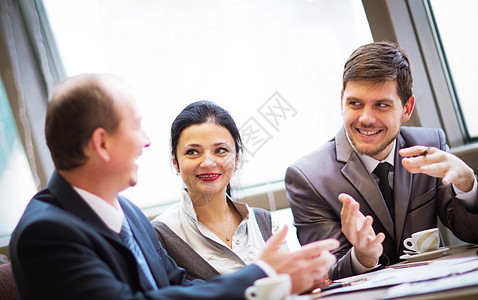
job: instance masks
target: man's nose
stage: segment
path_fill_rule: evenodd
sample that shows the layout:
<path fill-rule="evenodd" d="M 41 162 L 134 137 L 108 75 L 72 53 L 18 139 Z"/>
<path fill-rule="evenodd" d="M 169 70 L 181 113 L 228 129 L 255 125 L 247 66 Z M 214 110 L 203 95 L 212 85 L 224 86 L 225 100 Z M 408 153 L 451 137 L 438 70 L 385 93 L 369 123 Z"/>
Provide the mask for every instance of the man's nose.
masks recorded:
<path fill-rule="evenodd" d="M 144 143 L 144 147 L 149 147 L 151 145 L 151 141 L 149 137 L 145 131 L 143 129 L 142 133 L 143 132 Z"/>
<path fill-rule="evenodd" d="M 366 107 L 365 106 L 361 112 L 359 119 L 359 122 L 365 124 L 371 124 L 375 123 L 375 116 L 372 108 Z"/>

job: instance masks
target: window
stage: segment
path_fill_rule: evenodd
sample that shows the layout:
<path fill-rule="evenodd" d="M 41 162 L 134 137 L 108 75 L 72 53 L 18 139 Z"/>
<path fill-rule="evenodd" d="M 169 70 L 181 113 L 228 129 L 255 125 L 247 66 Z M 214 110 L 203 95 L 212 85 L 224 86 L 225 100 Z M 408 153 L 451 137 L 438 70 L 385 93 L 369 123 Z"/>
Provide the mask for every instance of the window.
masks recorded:
<path fill-rule="evenodd" d="M 31 172 L 29 163 L 20 139 L 3 83 L 0 77 L 0 189 L 1 193 L 0 212 L 0 244 L 4 244 L 3 240 L 8 240 L 11 233 L 23 212 L 28 201 L 36 192 L 36 184 Z"/>
<path fill-rule="evenodd" d="M 236 190 L 283 180 L 287 166 L 335 135 L 342 122 L 340 111 L 341 76 L 344 62 L 353 50 L 362 44 L 373 42 L 361 1 L 357 0 L 325 1 L 298 1 L 294 0 L 266 1 L 249 0 L 239 1 L 214 1 L 98 0 L 77 1 L 43 0 L 67 75 L 73 75 L 86 72 L 105 72 L 122 75 L 135 91 L 143 117 L 143 125 L 152 140 L 152 146 L 143 152 L 139 170 L 140 181 L 136 187 L 127 190 L 123 193 L 144 208 L 179 199 L 181 181 L 171 167 L 169 149 L 169 130 L 174 117 L 189 103 L 201 99 L 211 100 L 230 111 L 241 130 L 246 149 L 242 166 L 233 179 L 233 186 Z"/>
<path fill-rule="evenodd" d="M 478 108 L 478 91 L 474 86 L 478 80 L 478 76 L 474 70 L 478 70 L 478 59 L 475 52 L 478 47 L 478 40 L 474 36 L 478 30 L 478 20 L 475 15 L 478 11 L 478 2 L 474 0 L 459 0 L 455 1 L 439 0 L 429 0 L 441 42 L 446 58 L 447 66 L 451 76 L 455 91 L 468 134 L 468 138 L 478 138 L 478 120 L 476 117 L 476 112 Z"/>

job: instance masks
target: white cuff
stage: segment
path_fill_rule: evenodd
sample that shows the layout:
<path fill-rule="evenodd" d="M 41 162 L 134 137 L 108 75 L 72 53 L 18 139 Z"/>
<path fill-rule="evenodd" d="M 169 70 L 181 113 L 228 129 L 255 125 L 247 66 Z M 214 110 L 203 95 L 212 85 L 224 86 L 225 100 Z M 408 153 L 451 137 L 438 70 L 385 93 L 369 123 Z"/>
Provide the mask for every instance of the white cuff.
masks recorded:
<path fill-rule="evenodd" d="M 454 185 L 452 183 L 452 186 L 455 192 L 458 199 L 465 200 L 473 200 L 477 193 L 477 181 L 475 177 L 472 189 L 468 192 L 464 192 L 459 189 Z"/>
<path fill-rule="evenodd" d="M 351 251 L 352 269 L 355 274 L 361 274 L 376 268 L 379 266 L 378 260 L 377 263 L 374 267 L 369 268 L 362 265 L 358 260 L 355 254 L 354 247 L 352 247 L 350 251 Z"/>

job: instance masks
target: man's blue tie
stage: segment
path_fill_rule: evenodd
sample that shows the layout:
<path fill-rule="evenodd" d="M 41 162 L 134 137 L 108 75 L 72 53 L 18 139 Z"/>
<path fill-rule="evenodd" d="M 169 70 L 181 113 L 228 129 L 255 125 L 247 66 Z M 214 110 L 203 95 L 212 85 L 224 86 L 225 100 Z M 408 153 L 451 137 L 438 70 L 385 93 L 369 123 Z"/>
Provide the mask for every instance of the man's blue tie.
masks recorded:
<path fill-rule="evenodd" d="M 149 284 L 150 285 L 148 289 L 152 289 L 157 290 L 157 286 L 150 269 L 140 248 L 133 236 L 132 232 L 127 220 L 124 220 L 121 231 L 119 234 L 121 239 L 126 246 L 131 250 L 135 257 L 140 268 L 143 273 L 147 279 Z"/>

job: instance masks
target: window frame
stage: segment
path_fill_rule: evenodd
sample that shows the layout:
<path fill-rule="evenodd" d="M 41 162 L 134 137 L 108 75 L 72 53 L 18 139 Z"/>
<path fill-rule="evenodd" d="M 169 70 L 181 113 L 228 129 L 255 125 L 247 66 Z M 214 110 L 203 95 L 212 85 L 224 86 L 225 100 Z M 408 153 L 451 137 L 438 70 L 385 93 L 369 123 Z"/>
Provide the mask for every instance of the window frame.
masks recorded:
<path fill-rule="evenodd" d="M 44 126 L 47 102 L 48 96 L 53 86 L 57 84 L 63 76 L 62 67 L 54 64 L 60 60 L 54 57 L 56 50 L 53 43 L 47 39 L 46 33 L 51 31 L 39 22 L 42 11 L 42 4 L 32 0 L 0 0 L 0 73 L 9 102 L 22 146 L 26 154 L 34 180 L 38 190 L 46 186 L 48 180 L 54 169 L 50 154 L 45 141 L 44 132 Z M 3 246 L 7 246 L 11 237 L 0 237 L 0 253 L 8 256 L 8 248 Z"/>
<path fill-rule="evenodd" d="M 0 18 L 1 22 L 0 31 L 0 73 L 5 85 L 6 91 L 22 143 L 24 149 L 29 161 L 30 167 L 38 189 L 45 187 L 54 168 L 49 151 L 46 145 L 44 134 L 44 123 L 46 112 L 47 100 L 54 86 L 65 76 L 55 45 L 52 41 L 52 36 L 47 24 L 39 22 L 45 14 L 41 1 L 33 0 L 0 0 Z"/>

